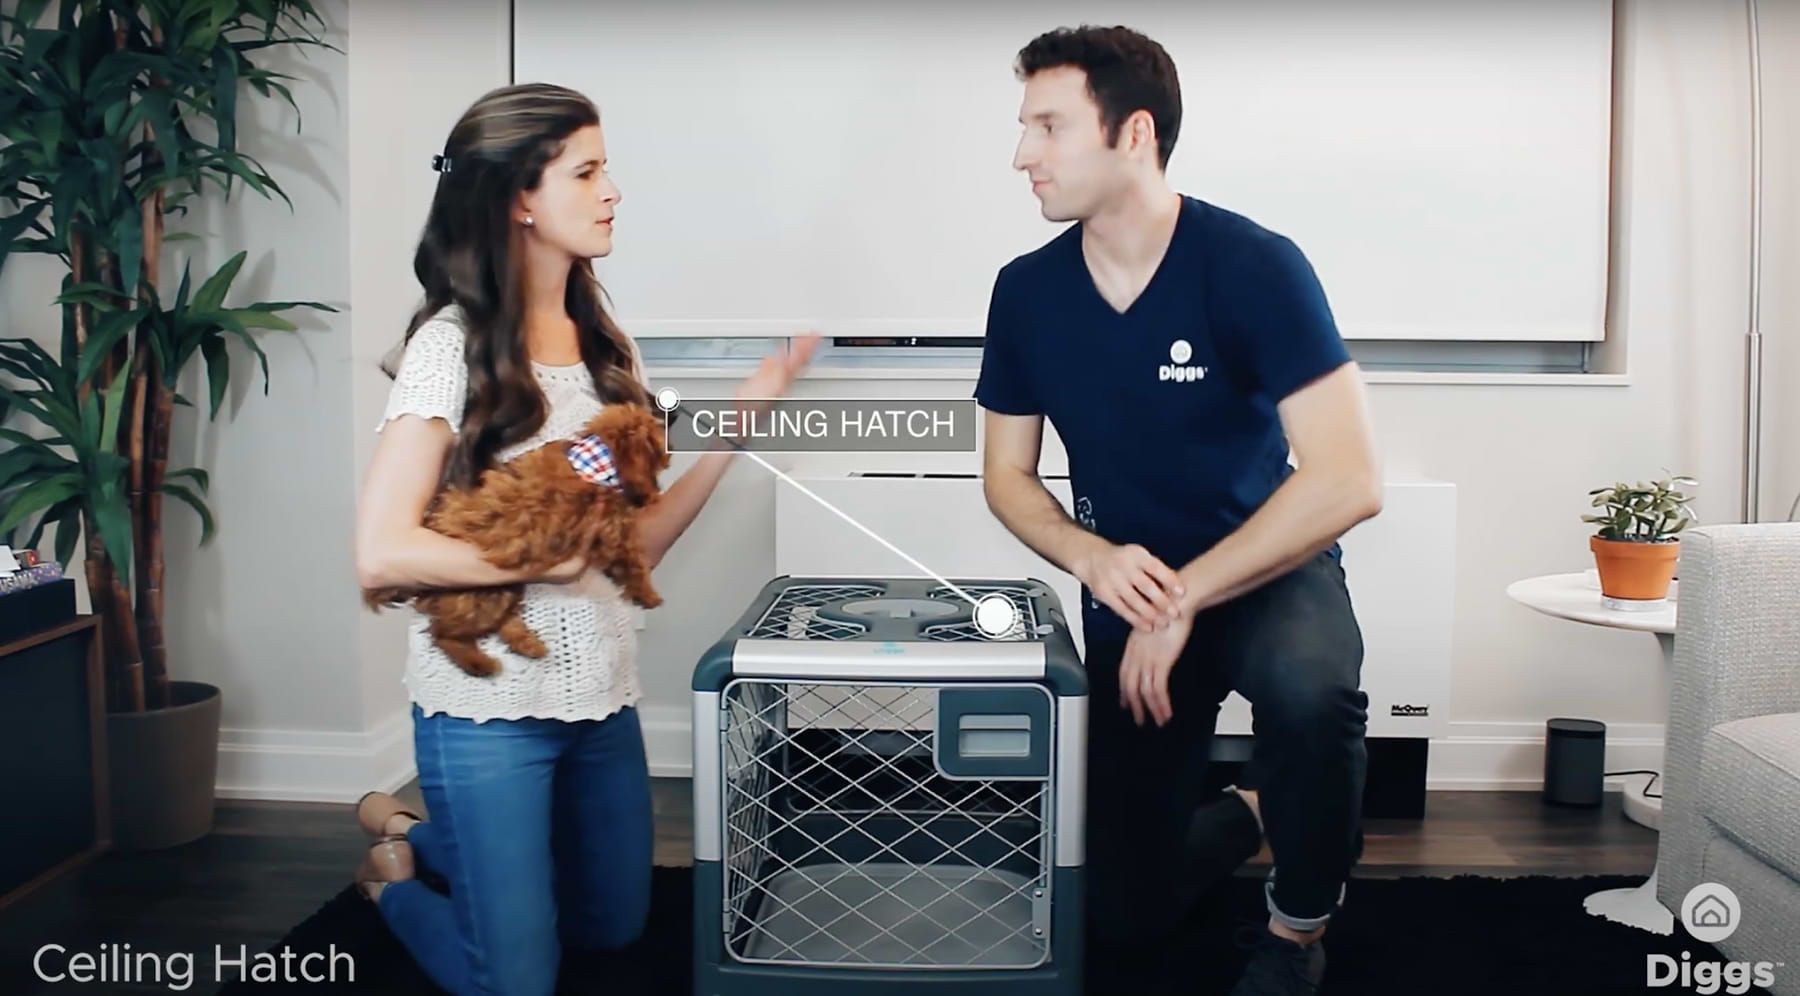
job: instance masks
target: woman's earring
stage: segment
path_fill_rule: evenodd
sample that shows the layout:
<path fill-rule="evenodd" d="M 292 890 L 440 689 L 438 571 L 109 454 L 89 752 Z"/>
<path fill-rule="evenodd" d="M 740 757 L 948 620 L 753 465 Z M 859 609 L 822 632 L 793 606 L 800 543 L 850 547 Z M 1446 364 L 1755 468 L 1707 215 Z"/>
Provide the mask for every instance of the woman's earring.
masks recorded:
<path fill-rule="evenodd" d="M 523 221 L 525 225 L 530 226 L 534 225 L 534 221 L 532 215 L 528 215 L 524 217 Z"/>

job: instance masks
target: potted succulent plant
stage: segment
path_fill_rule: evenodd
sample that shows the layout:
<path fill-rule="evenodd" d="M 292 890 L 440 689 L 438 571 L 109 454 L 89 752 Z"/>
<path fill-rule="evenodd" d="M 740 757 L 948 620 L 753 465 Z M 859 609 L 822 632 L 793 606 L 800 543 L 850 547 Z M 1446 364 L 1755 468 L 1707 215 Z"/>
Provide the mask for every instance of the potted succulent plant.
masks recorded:
<path fill-rule="evenodd" d="M 1604 597 L 1632 601 L 1653 601 L 1665 598 L 1675 573 L 1679 554 L 1679 533 L 1696 519 L 1687 504 L 1693 499 L 1679 488 L 1697 484 L 1693 478 L 1676 476 L 1653 482 L 1619 483 L 1590 491 L 1592 507 L 1604 509 L 1600 513 L 1583 515 L 1581 520 L 1601 526 L 1590 539 Z"/>

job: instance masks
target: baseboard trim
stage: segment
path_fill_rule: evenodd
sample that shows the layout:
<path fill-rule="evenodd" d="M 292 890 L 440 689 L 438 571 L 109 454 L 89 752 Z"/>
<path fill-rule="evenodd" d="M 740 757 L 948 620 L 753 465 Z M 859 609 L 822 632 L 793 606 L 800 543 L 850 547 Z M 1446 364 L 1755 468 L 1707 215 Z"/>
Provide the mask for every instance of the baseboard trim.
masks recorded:
<path fill-rule="evenodd" d="M 1544 722 L 1504 722 L 1454 721 L 1448 724 L 1449 735 L 1431 741 L 1426 787 L 1431 790 L 1537 790 L 1542 788 L 1545 744 Z M 1604 771 L 1663 768 L 1664 724 L 1607 722 Z M 1605 779 L 1606 791 L 1619 791 L 1624 788 L 1621 778 Z"/>
<path fill-rule="evenodd" d="M 395 790 L 414 778 L 410 716 L 402 710 L 366 733 L 222 729 L 216 794 L 221 798 L 351 803 L 368 789 Z M 1429 790 L 1539 790 L 1542 785 L 1544 726 L 1541 722 L 1452 721 L 1448 735 L 1432 739 L 1426 784 Z M 692 776 L 691 712 L 684 706 L 639 705 L 650 772 L 653 777 L 683 778 Z M 1664 726 L 1646 723 L 1608 723 L 1605 771 L 1662 768 Z M 1607 791 L 1622 790 L 1620 778 L 1606 779 Z"/>
<path fill-rule="evenodd" d="M 1427 777 L 1427 790 L 1537 790 L 1542 788 L 1545 728 L 1542 722 L 1513 722 L 1453 721 L 1447 724 L 1449 734 L 1431 740 Z M 651 774 L 656 777 L 690 777 L 692 772 L 691 715 L 686 708 L 663 706 L 643 707 L 642 717 Z M 1605 770 L 1660 769 L 1662 764 L 1664 725 L 1642 723 L 1608 723 Z M 1606 791 L 1622 790 L 1620 778 L 1605 779 Z"/>
<path fill-rule="evenodd" d="M 215 794 L 218 798 L 318 802 L 352 802 L 371 789 L 394 791 L 415 777 L 410 715 L 403 709 L 364 733 L 284 731 L 231 728 L 221 729 Z"/>

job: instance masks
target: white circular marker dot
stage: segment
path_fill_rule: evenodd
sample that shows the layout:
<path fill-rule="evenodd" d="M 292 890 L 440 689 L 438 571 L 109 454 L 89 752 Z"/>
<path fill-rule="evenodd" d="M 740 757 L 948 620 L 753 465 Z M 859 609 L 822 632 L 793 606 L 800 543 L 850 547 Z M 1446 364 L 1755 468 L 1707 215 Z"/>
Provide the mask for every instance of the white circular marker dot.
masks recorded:
<path fill-rule="evenodd" d="M 676 389 L 668 386 L 659 390 L 656 395 L 656 402 L 659 408 L 665 411 L 672 411 L 680 404 L 680 396 Z"/>
<path fill-rule="evenodd" d="M 1012 630 L 1017 623 L 1018 617 L 1016 606 L 1006 595 L 994 593 L 982 597 L 977 601 L 974 611 L 974 622 L 978 630 L 986 637 L 997 638 Z"/>

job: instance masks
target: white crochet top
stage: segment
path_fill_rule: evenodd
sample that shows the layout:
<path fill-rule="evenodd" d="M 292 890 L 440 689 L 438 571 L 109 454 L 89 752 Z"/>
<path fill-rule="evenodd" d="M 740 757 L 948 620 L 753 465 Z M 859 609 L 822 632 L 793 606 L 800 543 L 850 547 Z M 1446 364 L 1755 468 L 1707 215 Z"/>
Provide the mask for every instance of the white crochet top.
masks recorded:
<path fill-rule="evenodd" d="M 533 717 L 572 721 L 604 718 L 638 701 L 637 640 L 629 607 L 614 581 L 592 571 L 587 580 L 569 584 L 528 583 L 523 604 L 524 620 L 549 648 L 549 655 L 537 660 L 512 653 L 495 634 L 484 638 L 479 645 L 502 665 L 494 677 L 472 677 L 445 656 L 430 638 L 425 617 L 411 610 L 404 684 L 423 714 L 444 713 L 477 721 Z M 467 380 L 461 312 L 454 304 L 436 313 L 408 340 L 378 431 L 390 420 L 407 413 L 446 420 L 453 432 L 460 430 Z M 495 460 L 502 463 L 554 439 L 573 437 L 604 407 L 584 365 L 552 366 L 533 362 L 534 372 L 549 405 L 545 423 L 534 435 L 499 452 Z"/>

